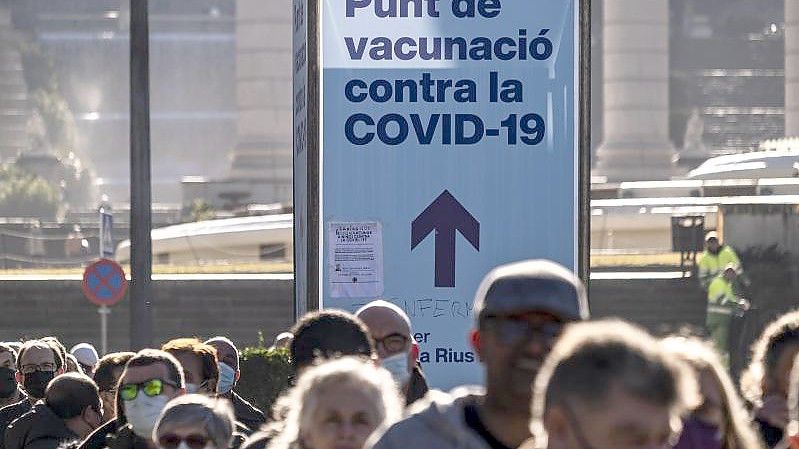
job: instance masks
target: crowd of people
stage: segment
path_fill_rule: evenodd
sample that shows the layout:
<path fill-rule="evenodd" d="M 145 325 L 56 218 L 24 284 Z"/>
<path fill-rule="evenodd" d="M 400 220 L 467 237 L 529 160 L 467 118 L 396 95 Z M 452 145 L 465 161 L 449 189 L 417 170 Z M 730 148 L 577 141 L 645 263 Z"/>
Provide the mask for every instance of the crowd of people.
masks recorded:
<path fill-rule="evenodd" d="M 548 261 L 526 261 L 499 267 L 490 272 L 479 286 L 473 305 L 474 326 L 469 337 L 483 371 L 484 385 L 459 387 L 448 393 L 429 388 L 408 315 L 393 303 L 377 299 L 352 314 L 334 309 L 309 313 L 276 339 L 275 345 L 288 348 L 294 375 L 289 388 L 265 414 L 239 395 L 239 350 L 226 337 L 174 339 L 157 348 L 99 356 L 91 345 L 81 344 L 69 351 L 54 337 L 0 345 L 0 449 L 504 449 L 508 448 L 589 449 L 734 449 L 799 448 L 799 311 L 787 313 L 770 324 L 753 346 L 751 363 L 738 384 L 731 377 L 722 356 L 712 343 L 697 336 L 675 335 L 660 338 L 622 319 L 590 319 L 586 288 L 569 270 Z"/>

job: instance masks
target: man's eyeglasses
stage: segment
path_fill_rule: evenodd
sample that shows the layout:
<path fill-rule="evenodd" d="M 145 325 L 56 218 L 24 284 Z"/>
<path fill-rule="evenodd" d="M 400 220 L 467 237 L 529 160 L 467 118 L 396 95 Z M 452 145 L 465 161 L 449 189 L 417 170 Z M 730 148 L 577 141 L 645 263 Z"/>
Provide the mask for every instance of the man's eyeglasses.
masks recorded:
<path fill-rule="evenodd" d="M 506 344 L 512 344 L 538 336 L 544 340 L 547 344 L 552 344 L 561 335 L 564 325 L 562 322 L 551 321 L 540 323 L 533 323 L 524 319 L 508 317 L 503 317 L 490 315 L 482 318 L 486 327 L 494 331 L 501 341 Z"/>
<path fill-rule="evenodd" d="M 394 333 L 386 336 L 380 339 L 374 338 L 376 346 L 382 345 L 384 349 L 387 353 L 395 353 L 400 352 L 406 349 L 408 345 L 409 339 L 408 337 L 399 333 Z"/>
<path fill-rule="evenodd" d="M 37 371 L 47 372 L 51 372 L 56 370 L 56 365 L 53 363 L 44 363 L 39 365 L 23 365 L 21 369 L 21 374 L 31 374 Z"/>
<path fill-rule="evenodd" d="M 158 444 L 161 449 L 175 449 L 179 446 L 181 442 L 185 441 L 186 445 L 191 449 L 204 449 L 210 440 L 210 438 L 205 435 L 199 434 L 191 434 L 184 437 L 174 434 L 166 434 L 158 438 Z"/>
<path fill-rule="evenodd" d="M 177 389 L 180 387 L 175 383 L 160 379 L 151 379 L 141 383 L 132 383 L 124 384 L 119 387 L 119 393 L 121 398 L 126 401 L 132 401 L 137 397 L 140 390 L 148 397 L 153 397 L 161 395 L 164 390 L 164 386 L 167 385 Z"/>

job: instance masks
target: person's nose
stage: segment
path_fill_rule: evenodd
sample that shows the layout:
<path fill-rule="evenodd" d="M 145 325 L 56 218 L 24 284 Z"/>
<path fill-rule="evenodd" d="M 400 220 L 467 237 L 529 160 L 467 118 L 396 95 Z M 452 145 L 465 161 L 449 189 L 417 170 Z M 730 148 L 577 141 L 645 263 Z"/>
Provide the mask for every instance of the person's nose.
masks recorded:
<path fill-rule="evenodd" d="M 529 335 L 523 345 L 522 349 L 527 355 L 535 357 L 542 357 L 547 355 L 551 348 L 551 343 L 545 336 L 538 332 L 533 333 L 533 335 Z"/>
<path fill-rule="evenodd" d="M 340 440 L 349 440 L 353 439 L 355 434 L 354 427 L 352 423 L 347 421 L 342 423 L 339 427 L 338 431 L 338 435 Z"/>

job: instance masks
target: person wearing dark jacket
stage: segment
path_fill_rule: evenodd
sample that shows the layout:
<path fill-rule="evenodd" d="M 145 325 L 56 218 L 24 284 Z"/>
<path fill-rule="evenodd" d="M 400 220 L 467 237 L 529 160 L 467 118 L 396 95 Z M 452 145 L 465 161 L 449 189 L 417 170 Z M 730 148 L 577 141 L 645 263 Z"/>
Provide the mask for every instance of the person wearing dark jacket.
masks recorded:
<path fill-rule="evenodd" d="M 0 449 L 4 449 L 5 433 L 7 428 L 12 422 L 32 409 L 34 403 L 43 398 L 48 383 L 63 372 L 64 361 L 59 352 L 50 345 L 40 340 L 31 340 L 24 343 L 18 351 L 16 381 L 20 384 L 27 395 L 25 399 L 15 404 L 0 409 Z"/>
<path fill-rule="evenodd" d="M 97 362 L 93 379 L 97 385 L 100 393 L 100 397 L 103 403 L 103 417 L 104 423 L 113 419 L 116 417 L 116 392 L 118 383 L 126 364 L 136 354 L 132 352 L 119 352 L 105 355 Z"/>
<path fill-rule="evenodd" d="M 290 346 L 290 359 L 294 370 L 300 378 L 304 372 L 314 367 L 321 360 L 350 356 L 370 360 L 376 360 L 377 356 L 373 341 L 365 324 L 357 317 L 341 310 L 323 310 L 307 313 L 295 324 L 291 331 L 294 336 Z M 272 409 L 271 421 L 248 438 L 242 449 L 266 449 L 270 443 L 283 429 L 291 404 L 286 402 L 287 396 L 278 399 Z"/>
<path fill-rule="evenodd" d="M 0 343 L 0 408 L 17 403 L 25 399 L 25 395 L 20 388 L 16 380 L 16 370 L 17 353 L 15 349 L 9 345 Z"/>
<path fill-rule="evenodd" d="M 81 444 L 80 449 L 101 449 L 105 447 L 112 449 L 156 449 L 156 444 L 152 439 L 153 429 L 160 413 L 171 399 L 186 394 L 185 379 L 180 362 L 174 357 L 166 352 L 150 349 L 144 349 L 136 354 L 127 364 L 120 380 L 117 392 L 117 417 L 98 429 Z M 103 444 L 98 447 L 89 444 Z"/>
<path fill-rule="evenodd" d="M 57 449 L 62 443 L 77 439 L 82 439 L 100 425 L 102 418 L 102 407 L 97 387 L 86 375 L 70 373 L 58 377 L 49 384 L 46 390 L 44 400 L 35 404 L 31 410 L 16 420 L 8 427 L 4 437 L 4 446 L 9 449 Z"/>
<path fill-rule="evenodd" d="M 232 404 L 236 421 L 240 422 L 252 430 L 256 430 L 267 421 L 264 413 L 239 395 L 233 390 L 240 377 L 239 362 L 239 353 L 232 341 L 225 337 L 215 337 L 205 342 L 205 343 L 215 348 L 217 352 L 219 377 L 217 385 L 217 391 L 219 396 L 230 400 Z"/>
<path fill-rule="evenodd" d="M 748 402 L 753 405 L 754 424 L 767 448 L 776 447 L 785 435 L 785 430 L 788 424 L 788 401 L 791 370 L 794 358 L 799 354 L 799 311 L 793 311 L 779 317 L 765 328 L 758 339 L 752 346 L 752 358 L 749 366 L 741 378 L 741 391 Z"/>
<path fill-rule="evenodd" d="M 381 365 L 390 372 L 405 396 L 406 405 L 409 405 L 425 396 L 429 389 L 426 380 L 416 359 L 419 352 L 418 347 L 411 330 L 411 321 L 407 314 L 399 307 L 394 304 L 384 300 L 376 300 L 365 305 L 354 314 L 362 320 L 367 327 L 371 336 L 374 340 Z"/>

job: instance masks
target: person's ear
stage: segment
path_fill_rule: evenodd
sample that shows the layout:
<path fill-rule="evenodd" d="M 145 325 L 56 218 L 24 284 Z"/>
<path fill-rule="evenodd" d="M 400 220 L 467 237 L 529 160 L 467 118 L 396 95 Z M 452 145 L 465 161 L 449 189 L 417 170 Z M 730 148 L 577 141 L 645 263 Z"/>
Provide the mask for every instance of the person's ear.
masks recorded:
<path fill-rule="evenodd" d="M 763 375 L 761 382 L 761 389 L 764 397 L 768 395 L 773 394 L 776 386 L 774 379 L 767 375 Z"/>
<path fill-rule="evenodd" d="M 414 342 L 412 343 L 411 350 L 411 357 L 413 361 L 414 361 L 418 360 L 420 351 L 418 343 Z"/>
<path fill-rule="evenodd" d="M 238 382 L 240 378 L 241 373 L 240 370 L 236 370 L 235 372 L 235 376 L 234 378 L 235 382 Z"/>
<path fill-rule="evenodd" d="M 64 374 L 64 366 L 62 365 L 57 371 L 56 369 L 55 376 L 58 376 Z"/>
<path fill-rule="evenodd" d="M 19 371 L 16 371 L 15 374 L 15 378 L 17 383 L 19 384 L 23 384 L 24 382 L 24 378 L 23 374 Z"/>
<path fill-rule="evenodd" d="M 472 347 L 477 355 L 478 355 L 479 361 L 483 361 L 482 351 L 481 336 L 481 332 L 477 329 L 471 330 L 470 338 L 470 342 Z"/>
<path fill-rule="evenodd" d="M 560 447 L 564 447 L 564 442 L 568 438 L 568 434 L 570 427 L 569 422 L 562 409 L 556 406 L 545 412 L 542 421 L 542 423 L 548 437 L 549 447 L 555 449 Z"/>

